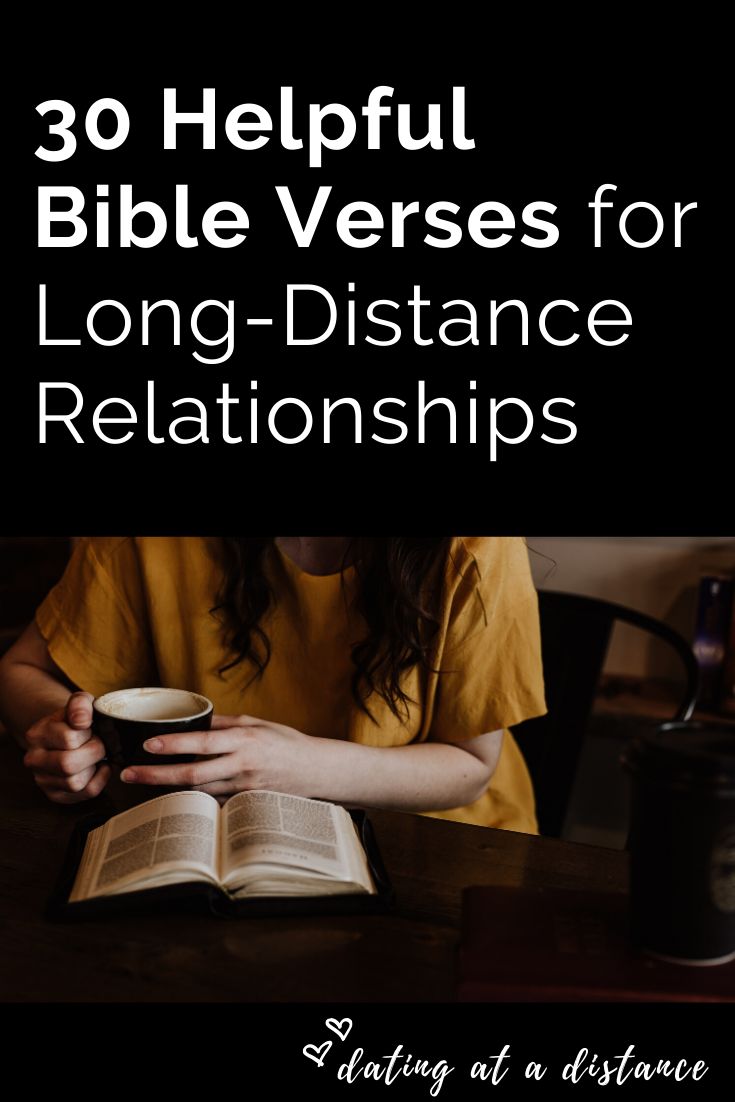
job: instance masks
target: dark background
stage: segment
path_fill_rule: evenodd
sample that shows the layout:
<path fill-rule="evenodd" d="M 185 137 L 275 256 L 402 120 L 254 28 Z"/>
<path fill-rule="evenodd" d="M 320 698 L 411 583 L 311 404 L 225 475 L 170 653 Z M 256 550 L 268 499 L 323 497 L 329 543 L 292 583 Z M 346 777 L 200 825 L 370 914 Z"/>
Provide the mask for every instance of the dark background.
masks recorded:
<path fill-rule="evenodd" d="M 717 168 L 723 111 L 695 69 L 678 55 L 631 41 L 608 59 L 565 46 L 538 64 L 523 51 L 517 66 L 456 60 L 440 66 L 409 56 L 331 64 L 338 51 L 309 64 L 270 55 L 234 68 L 202 56 L 189 66 L 167 54 L 124 64 L 118 55 L 39 67 L 23 98 L 21 218 L 10 227 L 24 266 L 15 292 L 23 334 L 15 368 L 6 375 L 5 512 L 12 531 L 68 531 L 71 502 L 84 512 L 87 531 L 164 533 L 249 532 L 258 529 L 427 533 L 444 529 L 502 533 L 540 529 L 561 534 L 712 532 L 726 508 L 722 482 L 731 458 L 731 386 L 724 368 L 727 348 L 724 293 L 713 273 L 720 250 Z M 479 308 L 480 346 L 419 348 L 408 334 L 393 348 L 347 347 L 343 309 L 335 336 L 315 348 L 286 347 L 282 317 L 286 282 L 320 283 L 343 302 L 351 280 L 362 303 L 381 297 L 407 301 L 416 282 L 434 303 L 466 297 Z M 391 201 L 455 201 L 466 215 L 478 202 L 500 200 L 519 216 L 525 204 L 540 199 L 557 205 L 558 244 L 543 250 L 521 245 L 522 226 L 502 249 L 482 249 L 468 237 L 450 250 L 425 246 L 423 217 L 408 219 L 406 248 L 390 248 L 390 238 L 362 251 L 342 244 L 333 226 L 338 208 L 361 199 L 389 214 Z M 192 227 L 209 204 L 229 198 L 247 208 L 251 226 L 246 242 L 228 251 L 205 243 L 185 251 L 169 240 L 151 249 L 115 247 L 115 185 L 132 183 L 134 199 L 160 202 L 173 221 L 175 183 L 189 183 Z M 323 168 L 308 168 L 307 151 L 285 152 L 275 131 L 266 147 L 251 153 L 232 148 L 223 131 L 228 110 L 248 100 L 261 104 L 278 120 L 279 85 L 294 86 L 296 133 L 304 133 L 307 103 L 342 102 L 358 115 L 358 135 L 348 150 L 324 153 Z M 82 187 L 91 216 L 97 182 L 110 184 L 113 245 L 97 249 L 92 226 L 86 243 L 73 249 L 35 248 L 35 187 L 41 183 Z M 261 409 L 290 394 L 307 401 L 316 415 L 311 439 L 291 447 L 270 439 L 262 415 L 259 445 L 218 443 L 216 395 L 227 380 L 246 417 L 251 379 L 258 379 Z M 203 298 L 235 299 L 237 316 L 274 316 L 273 328 L 237 327 L 235 355 L 218 367 L 197 364 L 187 334 L 190 309 Z M 209 445 L 150 445 L 145 439 L 145 380 L 156 379 L 160 427 L 189 408 L 160 417 L 168 401 L 191 394 L 205 401 L 211 412 Z M 162 150 L 162 88 L 178 88 L 180 109 L 200 110 L 203 86 L 217 88 L 218 142 L 216 151 L 201 151 L 201 129 L 181 127 L 177 151 Z M 489 463 L 484 411 L 490 396 L 523 398 L 535 410 L 538 426 L 525 444 L 499 447 L 498 462 Z M 85 411 L 76 423 L 88 443 L 78 445 L 62 425 L 50 425 L 47 445 L 38 442 L 38 381 L 73 381 L 85 395 Z M 77 109 L 78 152 L 64 163 L 45 163 L 32 155 L 47 127 L 33 107 L 47 98 L 69 99 Z M 116 152 L 95 151 L 83 133 L 86 108 L 103 95 L 121 99 L 131 115 L 131 135 Z M 415 131 L 420 134 L 428 101 L 444 104 L 446 149 L 405 152 L 393 137 L 397 102 L 414 104 Z M 334 188 L 312 247 L 297 248 L 275 195 L 276 184 L 288 184 L 300 209 L 307 208 L 322 183 Z M 93 405 L 112 395 L 130 399 L 144 424 L 128 444 L 113 446 L 97 440 L 90 425 Z M 102 348 L 86 337 L 85 314 L 102 297 L 122 300 L 134 315 L 131 336 L 116 348 Z M 634 317 L 627 342 L 611 349 L 596 344 L 585 330 L 586 313 L 599 299 L 624 301 Z M 650 249 L 632 249 L 620 239 L 616 220 L 625 205 L 651 201 L 664 214 L 664 237 Z M 408 401 L 409 440 L 393 447 L 370 442 L 370 432 L 395 432 L 371 421 L 373 401 L 390 394 Z M 427 395 L 456 399 L 460 443 L 449 445 L 445 409 L 428 412 L 426 445 L 415 444 L 415 397 L 417 378 L 426 379 Z M 393 85 L 393 117 L 383 120 L 384 149 L 368 152 L 360 110 L 372 86 Z M 352 412 L 337 410 L 332 445 L 319 443 L 321 398 L 349 395 L 364 401 L 364 444 L 351 443 Z M 151 347 L 139 347 L 140 301 L 173 298 L 182 309 L 182 347 L 170 349 L 165 309 L 153 316 Z M 562 334 L 574 319 L 581 338 L 571 347 L 556 348 L 543 341 L 533 320 L 544 304 L 559 297 L 574 300 L 581 312 L 555 311 L 549 328 Z M 488 345 L 489 300 L 525 300 L 530 314 L 530 346 L 520 347 L 514 308 L 501 315 L 498 347 Z M 573 399 L 576 408 L 554 407 L 579 426 L 575 442 L 558 447 L 539 440 L 542 430 L 562 436 L 567 430 L 541 422 L 543 402 L 557 395 Z M 448 141 L 452 84 L 465 85 L 472 152 L 455 151 Z M 57 335 L 83 337 L 80 349 L 37 347 L 37 285 L 48 284 L 50 326 Z M 600 183 L 617 184 L 613 210 L 603 212 L 604 248 L 593 248 L 591 202 Z M 469 379 L 477 379 L 479 444 L 462 443 Z M 674 202 L 699 204 L 683 218 L 683 248 L 673 248 Z M 644 212 L 630 218 L 629 232 L 648 237 L 653 218 Z M 411 332 L 408 310 L 398 320 Z"/>
<path fill-rule="evenodd" d="M 389 1098 L 430 1100 L 433 1080 L 399 1076 L 389 1089 L 381 1082 L 358 1078 L 352 1085 L 337 1080 L 337 1069 L 359 1046 L 364 1049 L 362 1067 L 371 1059 L 380 1063 L 402 1043 L 403 1053 L 435 1063 L 443 1059 L 455 1068 L 442 1085 L 438 1100 L 500 1098 L 599 1097 L 596 1080 L 585 1077 L 576 1085 L 561 1079 L 562 1068 L 584 1047 L 599 1067 L 606 1058 L 613 1066 L 631 1044 L 635 1046 L 634 1061 L 705 1060 L 709 1069 L 700 1082 L 628 1078 L 622 1088 L 610 1083 L 602 1096 L 635 1093 L 645 1097 L 721 1095 L 732 1073 L 723 1048 L 729 1020 L 727 1006 L 532 1004 L 489 1005 L 333 1004 L 156 1005 L 150 1004 L 13 1006 L 16 1030 L 21 1043 L 16 1053 L 32 1060 L 42 1044 L 46 1059 L 34 1069 L 34 1082 L 56 1089 L 60 1081 L 84 1080 L 104 1091 L 113 1072 L 116 1086 L 123 1090 L 169 1093 L 179 1087 L 194 1097 L 233 1095 L 245 1098 L 260 1086 L 269 1098 L 288 1088 L 295 1098 Z M 468 1077 L 473 1062 L 490 1060 L 509 1044 L 508 1073 L 497 1086 Z M 304 1044 L 334 1040 L 322 1069 L 301 1054 Z M 326 1017 L 353 1018 L 353 1028 L 343 1043 L 323 1026 Z M 523 1069 L 533 1059 L 550 1069 L 540 1082 L 525 1083 Z M 77 1033 L 65 1034 L 58 1028 L 61 1017 L 74 1024 Z M 83 1052 L 83 1071 L 63 1070 Z"/>

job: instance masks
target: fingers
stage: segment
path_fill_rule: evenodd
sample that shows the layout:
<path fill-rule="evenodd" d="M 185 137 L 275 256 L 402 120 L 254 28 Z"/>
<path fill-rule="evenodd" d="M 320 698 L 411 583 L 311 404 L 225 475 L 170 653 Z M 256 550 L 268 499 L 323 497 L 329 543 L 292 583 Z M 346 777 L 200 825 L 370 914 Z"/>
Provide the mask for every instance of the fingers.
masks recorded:
<path fill-rule="evenodd" d="M 123 782 L 164 786 L 171 786 L 191 788 L 217 781 L 227 781 L 239 771 L 230 754 L 206 759 L 199 761 L 174 765 L 135 766 L 126 768 L 120 775 Z"/>
<path fill-rule="evenodd" d="M 91 727 L 93 718 L 92 705 L 94 698 L 90 693 L 80 691 L 71 694 L 65 706 L 52 714 L 41 719 L 25 733 L 26 742 L 29 748 L 39 747 L 57 750 L 73 750 L 79 748 L 92 738 Z"/>
<path fill-rule="evenodd" d="M 107 764 L 101 764 L 97 766 L 95 774 L 91 781 L 84 790 L 84 794 L 86 798 L 94 798 L 102 792 L 109 780 L 111 775 L 111 767 Z"/>
<path fill-rule="evenodd" d="M 48 749 L 43 746 L 33 746 L 24 755 L 24 764 L 35 771 L 68 778 L 94 766 L 106 756 L 106 750 L 101 740 L 93 735 L 79 749 L 67 750 Z"/>
<path fill-rule="evenodd" d="M 257 717 L 246 715 L 221 715 L 215 714 L 212 718 L 211 725 L 213 730 L 228 728 L 255 726 L 262 725 L 263 720 Z"/>
<path fill-rule="evenodd" d="M 151 753 L 170 754 L 190 754 L 219 755 L 232 752 L 240 748 L 247 735 L 242 729 L 230 727 L 214 731 L 186 732 L 154 737 L 143 742 L 144 749 Z"/>
<path fill-rule="evenodd" d="M 50 801 L 58 803 L 71 804 L 94 798 L 100 794 L 110 779 L 111 771 L 109 765 L 105 764 L 87 770 L 64 782 L 58 776 L 51 774 L 35 773 L 34 777 L 38 785 Z"/>
<path fill-rule="evenodd" d="M 42 771 L 34 771 L 34 778 L 37 784 L 47 792 L 62 792 L 79 793 L 83 791 L 92 780 L 96 772 L 96 766 L 93 765 L 67 777 L 62 777 L 55 773 Z"/>
<path fill-rule="evenodd" d="M 59 803 L 72 803 L 93 798 L 102 791 L 110 777 L 110 767 L 100 764 L 106 753 L 103 743 L 91 731 L 93 697 L 89 693 L 79 692 L 71 695 L 65 707 L 40 720 L 27 731 L 25 736 L 27 748 L 23 763 L 32 770 L 35 781 L 49 799 Z"/>
<path fill-rule="evenodd" d="M 73 750 L 82 746 L 92 738 L 92 732 L 88 729 L 75 729 L 69 726 L 60 714 L 59 718 L 48 718 L 30 728 L 26 733 L 26 742 L 30 748 L 39 747 L 43 749 L 68 750 Z"/>
<path fill-rule="evenodd" d="M 224 798 L 237 792 L 242 790 L 241 786 L 233 778 L 229 780 L 216 781 L 201 785 L 193 786 L 192 790 L 204 792 L 211 795 Z"/>
<path fill-rule="evenodd" d="M 92 706 L 94 698 L 91 693 L 79 691 L 71 694 L 66 706 L 66 720 L 70 727 L 81 729 L 87 729 L 91 727 L 93 716 Z"/>

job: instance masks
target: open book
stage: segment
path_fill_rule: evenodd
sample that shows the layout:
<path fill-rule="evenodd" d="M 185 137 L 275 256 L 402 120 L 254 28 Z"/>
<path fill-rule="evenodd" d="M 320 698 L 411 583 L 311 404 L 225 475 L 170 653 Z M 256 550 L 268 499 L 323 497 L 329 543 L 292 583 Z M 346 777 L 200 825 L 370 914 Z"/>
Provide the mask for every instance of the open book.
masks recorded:
<path fill-rule="evenodd" d="M 345 809 L 330 803 L 268 791 L 239 792 L 220 807 L 216 799 L 204 793 L 185 791 L 163 795 L 119 814 L 89 832 L 69 898 L 70 903 L 177 884 L 204 882 L 215 886 L 233 900 L 248 897 L 318 896 L 356 893 L 373 894 L 377 891 L 364 848 L 352 818 Z"/>

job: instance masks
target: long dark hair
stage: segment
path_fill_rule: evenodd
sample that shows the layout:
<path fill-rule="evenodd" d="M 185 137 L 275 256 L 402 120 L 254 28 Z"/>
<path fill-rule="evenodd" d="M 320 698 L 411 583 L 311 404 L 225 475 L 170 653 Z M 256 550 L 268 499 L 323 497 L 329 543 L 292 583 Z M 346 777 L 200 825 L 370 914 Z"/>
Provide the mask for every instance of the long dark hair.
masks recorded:
<path fill-rule="evenodd" d="M 358 583 L 353 607 L 366 623 L 367 633 L 352 649 L 352 694 L 359 707 L 373 719 L 367 701 L 372 693 L 379 694 L 397 717 L 406 712 L 409 699 L 401 684 L 402 676 L 417 664 L 431 670 L 431 644 L 439 628 L 438 614 L 444 565 L 451 548 L 452 537 L 355 537 L 351 539 L 341 566 L 354 562 Z M 234 658 L 219 673 L 249 661 L 255 668 L 249 682 L 263 674 L 271 655 L 270 642 L 261 624 L 275 598 L 266 573 L 266 561 L 276 537 L 223 537 L 218 541 L 223 579 L 212 614 L 218 615 L 223 624 L 225 641 Z"/>

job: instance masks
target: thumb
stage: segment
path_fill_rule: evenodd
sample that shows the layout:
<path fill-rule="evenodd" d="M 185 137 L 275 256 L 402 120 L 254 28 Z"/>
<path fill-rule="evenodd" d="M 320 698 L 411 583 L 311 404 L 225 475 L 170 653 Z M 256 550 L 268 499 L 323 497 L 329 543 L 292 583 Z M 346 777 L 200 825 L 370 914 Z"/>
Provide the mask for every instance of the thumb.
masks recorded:
<path fill-rule="evenodd" d="M 66 706 L 66 721 L 69 726 L 81 729 L 88 729 L 91 725 L 93 716 L 92 705 L 94 698 L 92 694 L 82 691 L 71 694 Z"/>

